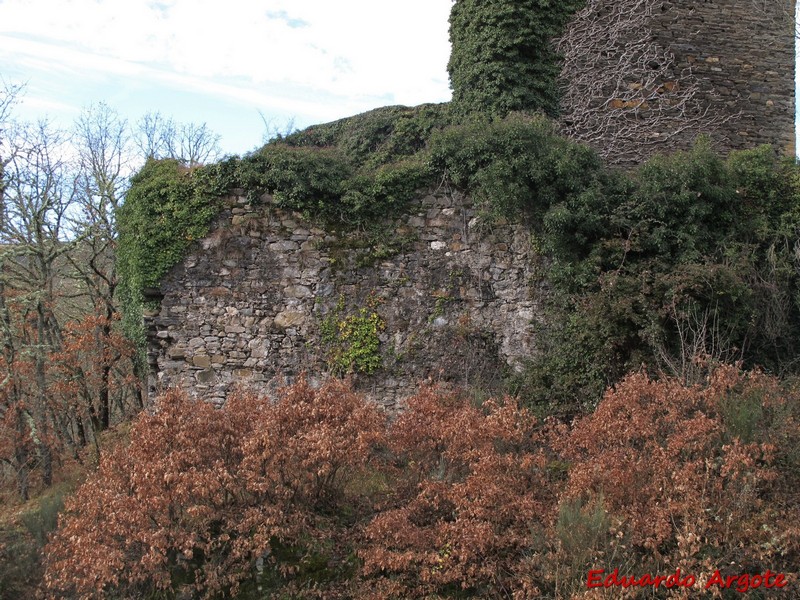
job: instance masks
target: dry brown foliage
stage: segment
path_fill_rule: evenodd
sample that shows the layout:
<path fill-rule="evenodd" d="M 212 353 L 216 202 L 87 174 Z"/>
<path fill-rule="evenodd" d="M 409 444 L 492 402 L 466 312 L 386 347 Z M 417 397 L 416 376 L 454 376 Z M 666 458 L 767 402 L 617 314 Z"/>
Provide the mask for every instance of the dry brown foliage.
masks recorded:
<path fill-rule="evenodd" d="M 580 498 L 601 501 L 611 521 L 605 554 L 597 554 L 596 559 L 642 571 L 642 564 L 665 571 L 678 567 L 701 578 L 720 567 L 731 574 L 756 573 L 766 570 L 796 572 L 800 559 L 800 507 L 791 498 L 798 483 L 798 397 L 781 389 L 777 380 L 760 373 L 744 373 L 729 365 L 715 369 L 703 385 L 686 386 L 673 377 L 655 381 L 640 373 L 631 375 L 609 392 L 593 414 L 581 420 L 555 445 L 571 463 L 568 482 L 562 503 Z"/>
<path fill-rule="evenodd" d="M 153 414 L 142 416 L 131 433 L 131 446 L 105 455 L 99 470 L 68 503 L 61 527 L 47 549 L 47 590 L 52 597 L 104 598 L 134 596 L 171 589 L 206 598 L 252 590 L 257 572 L 270 573 L 257 597 L 320 598 L 528 598 L 669 597 L 666 589 L 586 590 L 589 569 L 619 569 L 620 575 L 669 574 L 678 568 L 697 577 L 699 587 L 718 568 L 725 574 L 784 572 L 794 587 L 800 562 L 800 511 L 795 494 L 800 482 L 799 392 L 761 373 L 720 366 L 701 384 L 689 386 L 674 378 L 651 379 L 643 374 L 631 374 L 607 394 L 595 411 L 572 424 L 540 423 L 514 400 L 490 400 L 479 406 L 456 393 L 424 387 L 389 427 L 378 411 L 338 381 L 315 390 L 303 381 L 281 390 L 275 401 L 239 392 L 220 410 L 170 391 Z"/>
<path fill-rule="evenodd" d="M 52 597 L 104 598 L 110 593 L 141 593 L 180 587 L 208 598 L 219 592 L 235 595 L 240 582 L 251 576 L 256 559 L 274 560 L 271 546 L 323 534 L 313 527 L 315 511 L 324 510 L 341 489 L 343 471 L 361 466 L 369 456 L 370 445 L 379 440 L 382 430 L 382 416 L 341 383 L 333 382 L 315 391 L 303 381 L 282 390 L 275 402 L 246 393 L 236 394 L 221 411 L 171 390 L 161 398 L 153 415 L 142 415 L 131 432 L 131 445 L 103 457 L 99 470 L 68 502 L 60 529 L 48 547 L 46 585 Z"/>
<path fill-rule="evenodd" d="M 390 430 L 391 447 L 404 467 L 397 488 L 397 504 L 376 516 L 366 529 L 367 544 L 361 553 L 366 577 L 383 578 L 376 587 L 379 597 L 420 598 L 449 591 L 469 590 L 481 597 L 505 597 L 526 588 L 530 576 L 517 572 L 521 561 L 535 542 L 535 537 L 547 519 L 554 497 L 546 472 L 547 461 L 543 448 L 543 436 L 536 430 L 536 419 L 513 400 L 489 401 L 477 408 L 458 396 L 427 388 L 408 401 L 408 409 Z"/>

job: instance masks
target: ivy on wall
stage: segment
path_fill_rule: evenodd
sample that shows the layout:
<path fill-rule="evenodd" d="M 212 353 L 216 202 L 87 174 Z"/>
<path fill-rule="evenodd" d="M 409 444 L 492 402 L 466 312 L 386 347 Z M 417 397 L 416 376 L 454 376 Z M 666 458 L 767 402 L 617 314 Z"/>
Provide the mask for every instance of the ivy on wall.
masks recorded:
<path fill-rule="evenodd" d="M 359 308 L 355 313 L 345 314 L 344 297 L 340 298 L 334 310 L 321 321 L 321 341 L 325 349 L 327 365 L 331 373 L 338 376 L 354 373 L 371 374 L 382 366 L 379 335 L 385 328 L 385 322 L 375 310 L 379 300 L 370 295 L 368 306 Z"/>
<path fill-rule="evenodd" d="M 214 193 L 214 184 L 219 175 L 210 168 L 188 170 L 175 160 L 150 160 L 133 178 L 124 205 L 119 209 L 118 220 L 120 233 L 119 254 L 120 267 L 126 280 L 138 288 L 156 287 L 165 273 L 182 258 L 192 242 L 205 236 L 212 220 L 218 213 L 221 207 L 219 196 Z"/>
<path fill-rule="evenodd" d="M 477 200 L 487 218 L 522 219 L 530 224 L 542 252 L 547 255 L 554 310 L 537 339 L 542 351 L 515 383 L 515 389 L 533 404 L 567 405 L 594 400 L 625 371 L 642 365 L 667 370 L 694 364 L 693 349 L 713 352 L 719 360 L 743 359 L 747 366 L 760 365 L 780 374 L 800 372 L 800 268 L 795 249 L 800 220 L 797 166 L 781 163 L 769 146 L 734 154 L 724 161 L 702 142 L 691 152 L 656 158 L 631 173 L 608 169 L 593 151 L 558 136 L 545 116 L 517 112 L 500 119 L 474 113 L 455 124 L 429 108 L 417 113 L 395 107 L 298 133 L 250 155 L 190 171 L 171 161 L 149 162 L 136 177 L 119 216 L 119 259 L 127 322 L 140 322 L 142 289 L 156 285 L 196 239 L 205 236 L 227 190 L 240 186 L 255 199 L 269 192 L 275 203 L 340 230 L 347 228 L 364 233 L 369 223 L 388 223 L 419 190 L 439 182 L 462 189 Z M 373 305 L 346 311 L 343 304 L 320 325 L 329 369 L 336 374 L 373 373 L 381 367 L 380 333 L 385 324 Z M 383 157 L 365 160 L 370 146 Z M 140 326 L 133 339 L 143 340 Z"/>
<path fill-rule="evenodd" d="M 243 188 L 255 203 L 265 194 L 270 194 L 278 207 L 299 212 L 309 219 L 330 227 L 357 229 L 401 210 L 417 191 L 430 185 L 436 179 L 424 151 L 430 134 L 449 123 L 448 105 L 424 105 L 416 108 L 388 107 L 332 123 L 313 127 L 265 145 L 262 149 L 240 158 L 233 157 L 218 163 L 188 170 L 175 160 L 149 161 L 132 179 L 125 203 L 118 216 L 120 234 L 119 259 L 125 278 L 134 291 L 157 286 L 167 271 L 181 260 L 191 243 L 205 235 L 211 222 L 223 206 L 221 198 L 235 188 Z"/>
<path fill-rule="evenodd" d="M 477 112 L 502 117 L 513 111 L 541 111 L 551 116 L 557 114 L 559 102 L 558 78 L 560 71 L 560 61 L 551 41 L 562 32 L 569 19 L 583 3 L 583 0 L 498 0 L 490 2 L 483 0 L 456 0 L 450 13 L 450 39 L 452 47 L 448 68 L 453 95 L 453 106 L 457 113 Z"/>

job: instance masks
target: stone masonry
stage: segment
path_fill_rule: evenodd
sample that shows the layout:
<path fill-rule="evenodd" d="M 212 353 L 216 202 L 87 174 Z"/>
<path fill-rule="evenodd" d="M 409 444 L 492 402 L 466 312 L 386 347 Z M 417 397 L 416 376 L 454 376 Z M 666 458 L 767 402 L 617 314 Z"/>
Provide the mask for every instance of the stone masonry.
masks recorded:
<path fill-rule="evenodd" d="M 787 156 L 795 156 L 795 0 L 665 0 L 654 19 L 653 31 L 657 41 L 675 55 L 675 70 L 679 72 L 690 71 L 700 82 L 704 106 L 733 118 L 723 126 L 718 144 L 721 150 L 746 149 L 765 143 L 771 144 Z"/>
<path fill-rule="evenodd" d="M 542 300 L 546 292 L 541 261 L 533 247 L 528 226 L 496 223 L 491 230 L 481 230 L 474 206 L 463 195 L 441 191 L 427 194 L 409 208 L 405 217 L 381 224 L 379 238 L 385 242 L 365 244 L 359 235 L 329 233 L 304 221 L 299 215 L 277 210 L 266 196 L 256 209 L 240 194 L 229 198 L 214 227 L 163 280 L 160 289 L 150 295 L 161 303 L 159 312 L 147 316 L 151 395 L 168 386 L 180 386 L 195 396 L 220 404 L 235 384 L 264 386 L 273 381 L 291 381 L 305 370 L 312 379 L 324 378 L 330 371 L 321 331 L 324 318 L 342 319 L 363 309 L 376 312 L 384 326 L 380 333 L 380 366 L 373 374 L 354 373 L 356 387 L 390 410 L 428 379 L 492 389 L 506 370 L 519 368 L 524 360 L 535 352 L 535 328 L 542 319 Z"/>

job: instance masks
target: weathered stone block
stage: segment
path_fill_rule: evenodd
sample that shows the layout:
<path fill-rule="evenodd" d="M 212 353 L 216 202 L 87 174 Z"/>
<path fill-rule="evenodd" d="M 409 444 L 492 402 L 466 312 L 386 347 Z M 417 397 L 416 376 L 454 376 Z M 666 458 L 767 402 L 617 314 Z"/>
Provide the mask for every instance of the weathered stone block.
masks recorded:
<path fill-rule="evenodd" d="M 275 315 L 275 325 L 276 325 L 285 329 L 289 327 L 300 327 L 306 320 L 306 314 L 301 312 L 292 310 L 284 310 Z"/>
<path fill-rule="evenodd" d="M 300 299 L 305 298 L 309 298 L 313 295 L 309 287 L 304 285 L 291 285 L 284 288 L 284 293 L 287 297 Z"/>
<path fill-rule="evenodd" d="M 207 368 L 211 366 L 211 360 L 209 356 L 205 355 L 195 355 L 192 360 L 192 364 L 196 367 Z"/>
<path fill-rule="evenodd" d="M 185 358 L 185 348 L 181 346 L 173 346 L 167 350 L 167 354 L 171 360 L 180 360 Z"/>
<path fill-rule="evenodd" d="M 206 369 L 207 370 L 198 371 L 196 374 L 196 378 L 198 383 L 207 385 L 213 383 L 216 379 L 216 375 L 214 371 Z"/>

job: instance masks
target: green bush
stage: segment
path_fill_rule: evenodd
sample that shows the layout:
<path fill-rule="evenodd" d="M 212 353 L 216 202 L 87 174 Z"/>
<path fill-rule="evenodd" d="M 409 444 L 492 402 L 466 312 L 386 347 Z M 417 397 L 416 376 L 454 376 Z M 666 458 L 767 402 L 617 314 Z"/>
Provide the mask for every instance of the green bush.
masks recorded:
<path fill-rule="evenodd" d="M 599 554 L 610 549 L 611 536 L 609 532 L 611 528 L 611 520 L 605 510 L 602 492 L 589 503 L 581 498 L 566 500 L 559 505 L 556 526 L 556 535 L 560 545 L 560 550 L 570 563 L 569 573 L 584 584 L 587 571 L 592 568 L 595 557 Z"/>
<path fill-rule="evenodd" d="M 353 170 L 341 152 L 333 148 L 296 148 L 279 143 L 268 145 L 242 161 L 240 169 L 242 185 L 253 199 L 265 192 L 273 195 L 278 206 L 312 214 L 319 210 L 330 211 L 333 204 L 338 203 L 343 191 L 344 183 L 352 174 Z"/>
<path fill-rule="evenodd" d="M 432 180 L 431 171 L 426 163 L 417 158 L 411 158 L 361 172 L 346 183 L 347 190 L 342 197 L 341 202 L 344 212 L 337 216 L 340 222 L 358 222 L 365 224 L 381 220 L 399 213 L 420 190 L 430 185 Z"/>
<path fill-rule="evenodd" d="M 64 490 L 50 490 L 47 495 L 41 497 L 37 506 L 22 513 L 20 518 L 21 526 L 0 524 L 0 600 L 14 600 L 31 597 L 42 576 L 42 552 L 50 534 L 56 530 L 59 513 L 63 510 Z"/>
<path fill-rule="evenodd" d="M 421 189 L 433 183 L 433 175 L 424 156 L 428 139 L 432 132 L 445 126 L 449 121 L 448 105 L 423 105 L 418 107 L 385 107 L 331 123 L 314 126 L 287 136 L 242 159 L 240 163 L 238 185 L 255 198 L 266 192 L 272 194 L 279 206 L 300 212 L 331 227 L 359 227 L 395 214 Z"/>
<path fill-rule="evenodd" d="M 263 193 L 272 194 L 277 206 L 302 213 L 306 219 L 318 221 L 329 227 L 360 226 L 395 214 L 422 188 L 426 187 L 431 180 L 430 170 L 422 160 L 412 158 L 374 167 L 356 167 L 338 148 L 295 147 L 281 144 L 270 144 L 255 154 L 245 158 L 240 165 L 240 182 L 254 200 Z"/>
<path fill-rule="evenodd" d="M 445 174 L 454 185 L 468 191 L 481 203 L 488 213 L 496 217 L 514 217 L 523 214 L 540 219 L 549 207 L 589 188 L 602 172 L 601 161 L 593 151 L 558 136 L 551 121 L 539 115 L 515 113 L 502 120 L 476 116 L 434 134 L 429 145 L 431 166 L 435 172 Z"/>
<path fill-rule="evenodd" d="M 0 600 L 14 600 L 31 597 L 31 592 L 41 580 L 43 570 L 38 546 L 25 532 L 22 528 L 5 527 L 0 527 Z"/>
<path fill-rule="evenodd" d="M 51 496 L 46 496 L 40 499 L 38 508 L 34 510 L 24 513 L 21 518 L 22 523 L 35 540 L 39 548 L 43 548 L 46 544 L 48 535 L 55 530 L 58 524 L 58 515 L 64 509 L 63 493 L 58 493 Z"/>
<path fill-rule="evenodd" d="M 769 146 L 733 154 L 725 161 L 702 140 L 691 151 L 656 157 L 631 174 L 599 172 L 582 188 L 576 187 L 547 209 L 542 220 L 541 245 L 551 253 L 549 278 L 554 287 L 547 328 L 540 335 L 541 352 L 515 384 L 531 404 L 568 411 L 594 404 L 607 386 L 614 384 L 623 373 L 644 365 L 653 372 L 662 370 L 691 382 L 704 374 L 705 365 L 742 359 L 747 367 L 761 366 L 775 373 L 797 372 L 800 337 L 800 290 L 794 246 L 800 227 L 796 178 L 797 167 L 781 162 Z"/>
<path fill-rule="evenodd" d="M 288 136 L 281 141 L 287 145 L 297 147 L 335 147 L 354 164 L 372 168 L 413 156 L 425 149 L 428 140 L 433 132 L 446 126 L 452 122 L 449 104 L 424 104 L 416 107 L 393 106 L 380 108 L 330 123 L 313 126 Z"/>

